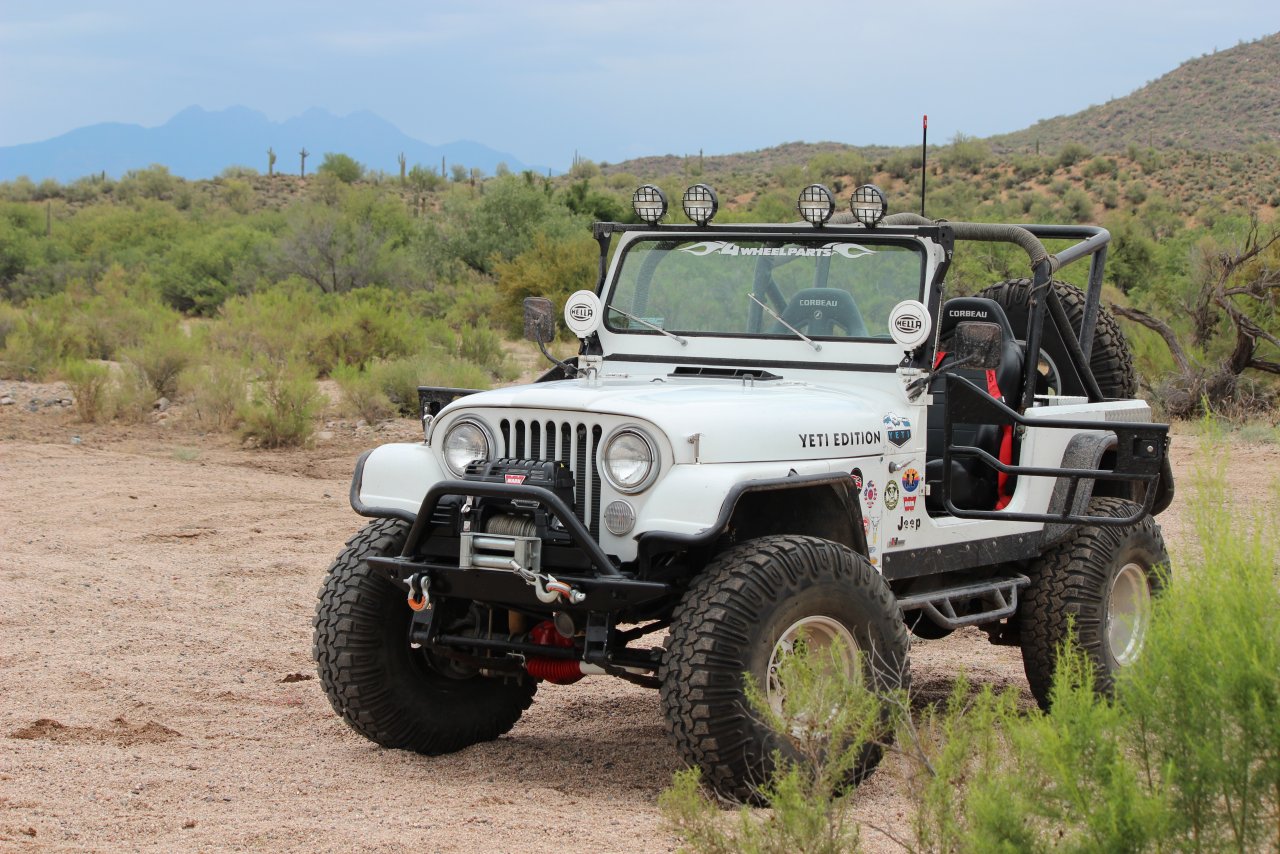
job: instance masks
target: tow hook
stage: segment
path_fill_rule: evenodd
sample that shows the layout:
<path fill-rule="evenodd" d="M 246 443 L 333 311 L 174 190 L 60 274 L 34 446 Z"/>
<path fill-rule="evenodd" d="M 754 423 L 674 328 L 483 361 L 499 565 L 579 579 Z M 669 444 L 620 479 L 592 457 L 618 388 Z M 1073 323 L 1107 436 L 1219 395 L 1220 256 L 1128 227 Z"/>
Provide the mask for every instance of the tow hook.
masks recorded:
<path fill-rule="evenodd" d="M 547 573 L 540 572 L 523 567 L 518 562 L 511 560 L 511 566 L 513 571 L 528 584 L 535 588 L 535 594 L 540 601 L 546 604 L 554 604 L 561 598 L 572 604 L 579 604 L 585 600 L 586 594 L 579 590 Z"/>
<path fill-rule="evenodd" d="M 419 612 L 425 609 L 430 605 L 429 592 L 429 579 L 421 573 L 416 573 L 408 579 L 409 591 L 407 598 L 407 604 L 414 612 Z"/>

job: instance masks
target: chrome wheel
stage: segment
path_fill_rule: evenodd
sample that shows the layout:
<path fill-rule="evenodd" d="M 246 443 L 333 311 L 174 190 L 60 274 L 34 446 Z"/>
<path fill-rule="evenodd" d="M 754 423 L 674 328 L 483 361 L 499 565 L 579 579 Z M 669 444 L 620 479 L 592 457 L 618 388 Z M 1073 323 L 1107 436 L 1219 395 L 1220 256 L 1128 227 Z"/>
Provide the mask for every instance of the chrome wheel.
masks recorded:
<path fill-rule="evenodd" d="M 1105 634 L 1111 656 L 1120 666 L 1126 666 L 1134 662 L 1140 654 L 1150 621 L 1151 607 L 1151 589 L 1146 569 L 1139 564 L 1131 562 L 1122 567 L 1113 578 L 1107 598 Z"/>
<path fill-rule="evenodd" d="M 825 651 L 839 640 L 840 657 L 833 665 L 843 678 L 860 680 L 861 671 L 858 665 L 858 646 L 850 630 L 838 620 L 824 616 L 810 616 L 798 620 L 784 631 L 774 646 L 768 663 L 766 697 L 774 714 L 782 714 L 785 701 L 785 689 L 778 676 L 781 665 L 802 644 L 812 653 Z"/>

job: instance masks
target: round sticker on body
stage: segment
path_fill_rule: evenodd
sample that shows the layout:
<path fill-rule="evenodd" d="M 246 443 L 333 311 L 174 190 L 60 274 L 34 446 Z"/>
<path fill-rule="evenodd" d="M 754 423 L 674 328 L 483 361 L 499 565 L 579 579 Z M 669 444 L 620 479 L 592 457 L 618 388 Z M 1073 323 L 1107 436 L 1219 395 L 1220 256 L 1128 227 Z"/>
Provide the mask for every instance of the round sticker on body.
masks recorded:
<path fill-rule="evenodd" d="M 579 290 L 571 295 L 566 302 L 564 314 L 566 324 L 579 338 L 585 338 L 592 334 L 599 326 L 601 314 L 601 302 L 599 298 L 592 290 Z"/>
<path fill-rule="evenodd" d="M 893 340 L 906 349 L 913 349 L 926 341 L 931 330 L 931 318 L 924 304 L 915 300 L 906 300 L 897 304 L 891 312 L 888 325 Z"/>

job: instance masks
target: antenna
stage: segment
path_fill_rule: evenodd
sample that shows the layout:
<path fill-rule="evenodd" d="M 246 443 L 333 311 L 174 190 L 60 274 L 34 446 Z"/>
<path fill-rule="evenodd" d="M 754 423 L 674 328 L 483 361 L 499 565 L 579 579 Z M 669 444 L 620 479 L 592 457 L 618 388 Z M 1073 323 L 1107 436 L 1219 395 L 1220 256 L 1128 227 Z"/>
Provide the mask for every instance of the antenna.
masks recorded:
<path fill-rule="evenodd" d="M 922 124 L 922 164 L 921 185 L 920 216 L 925 217 L 925 197 L 927 173 L 927 114 L 924 114 Z"/>

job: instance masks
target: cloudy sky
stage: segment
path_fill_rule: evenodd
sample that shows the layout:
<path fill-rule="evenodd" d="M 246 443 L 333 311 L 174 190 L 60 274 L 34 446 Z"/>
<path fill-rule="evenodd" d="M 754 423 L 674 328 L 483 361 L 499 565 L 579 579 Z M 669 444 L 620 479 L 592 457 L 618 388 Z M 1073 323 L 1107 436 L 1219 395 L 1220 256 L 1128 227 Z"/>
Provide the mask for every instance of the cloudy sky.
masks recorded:
<path fill-rule="evenodd" d="M 1038 0 L 955 0 L 951 3 L 662 0 L 475 2 L 236 0 L 197 4 L 171 0 L 5 0 L 0 5 L 0 146 L 39 141 L 88 124 L 111 121 L 156 126 L 191 104 L 214 110 L 241 104 L 281 121 L 316 105 L 341 115 L 366 108 L 429 144 L 473 139 L 527 161 L 566 169 L 574 153 L 603 162 L 648 154 L 745 151 L 795 140 L 904 145 L 918 139 L 921 113 L 930 114 L 930 140 L 944 142 L 959 132 L 981 136 L 1010 131 L 1128 93 L 1188 59 L 1280 30 L 1280 9 L 1273 0 L 1115 0 L 1105 3 L 1049 3 Z"/>

